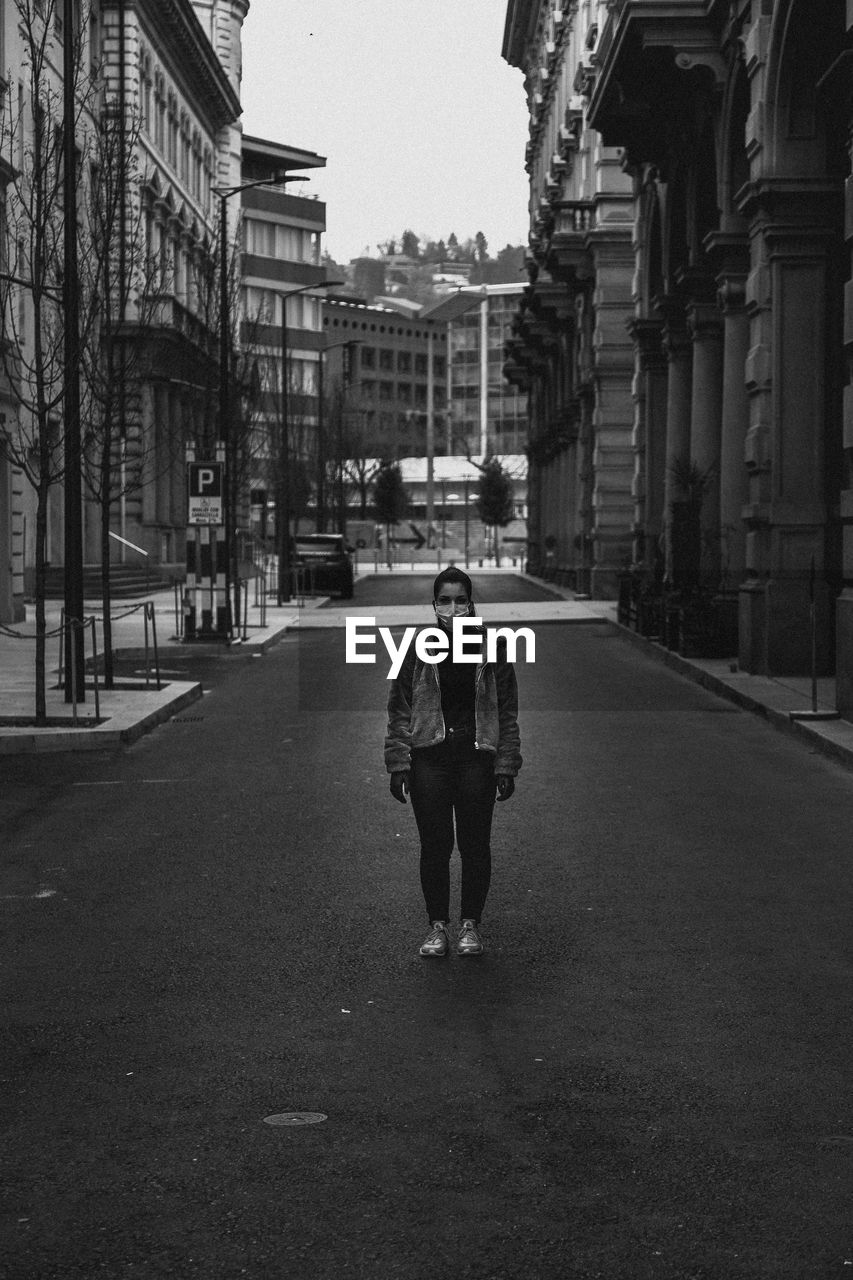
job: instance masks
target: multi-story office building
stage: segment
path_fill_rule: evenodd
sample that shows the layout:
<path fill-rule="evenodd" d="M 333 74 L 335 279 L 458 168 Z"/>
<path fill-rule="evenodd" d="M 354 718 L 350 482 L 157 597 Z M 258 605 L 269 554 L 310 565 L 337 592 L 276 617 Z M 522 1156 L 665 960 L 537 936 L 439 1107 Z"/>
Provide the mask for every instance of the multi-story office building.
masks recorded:
<path fill-rule="evenodd" d="M 426 318 L 446 326 L 446 351 L 448 368 L 444 451 L 449 453 L 498 454 L 516 454 L 522 452 L 527 442 L 527 396 L 507 379 L 504 372 L 504 347 L 514 322 L 523 289 L 521 284 L 500 284 L 461 289 L 425 311 Z"/>
<path fill-rule="evenodd" d="M 369 305 L 354 297 L 330 297 L 324 305 L 325 367 L 325 387 L 329 406 L 334 410 L 336 398 L 340 400 L 338 410 L 344 413 L 349 453 L 358 451 L 361 456 L 395 458 L 426 455 L 428 416 L 433 415 L 436 442 L 443 439 L 443 424 L 439 417 L 445 409 L 447 364 L 443 343 L 443 325 L 433 319 L 405 316 L 388 307 Z"/>
<path fill-rule="evenodd" d="M 446 328 L 447 375 L 447 401 L 443 405 L 444 427 L 444 453 L 523 453 L 528 437 L 528 406 L 525 393 L 508 381 L 503 370 L 505 344 L 514 322 L 523 288 L 522 284 L 485 284 L 459 290 L 424 311 L 424 316 Z"/>
<path fill-rule="evenodd" d="M 262 535 L 268 531 L 277 467 L 280 461 L 282 423 L 287 419 L 287 453 L 291 475 L 298 471 L 303 480 L 292 488 L 294 500 L 305 491 L 317 465 L 321 347 L 323 342 L 323 288 L 327 275 L 320 263 L 322 234 L 325 230 L 325 203 L 302 193 L 300 185 L 274 186 L 276 175 L 313 170 L 325 166 L 325 158 L 315 153 L 243 135 L 241 183 L 264 183 L 242 191 L 242 294 L 241 361 L 247 371 L 256 370 L 257 391 L 250 408 L 250 440 L 241 496 L 251 499 L 253 525 Z M 286 358 L 286 383 L 281 375 Z"/>

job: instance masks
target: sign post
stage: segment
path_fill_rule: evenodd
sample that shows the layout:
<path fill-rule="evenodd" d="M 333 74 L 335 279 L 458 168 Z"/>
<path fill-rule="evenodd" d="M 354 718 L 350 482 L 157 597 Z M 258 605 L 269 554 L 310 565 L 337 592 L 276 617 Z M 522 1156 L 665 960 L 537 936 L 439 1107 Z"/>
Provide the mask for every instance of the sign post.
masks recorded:
<path fill-rule="evenodd" d="M 215 460 L 197 461 L 192 446 L 187 449 L 187 574 L 184 601 L 184 642 L 205 641 L 230 642 L 230 628 L 227 553 L 224 518 L 226 481 L 224 447 L 218 444 Z"/>

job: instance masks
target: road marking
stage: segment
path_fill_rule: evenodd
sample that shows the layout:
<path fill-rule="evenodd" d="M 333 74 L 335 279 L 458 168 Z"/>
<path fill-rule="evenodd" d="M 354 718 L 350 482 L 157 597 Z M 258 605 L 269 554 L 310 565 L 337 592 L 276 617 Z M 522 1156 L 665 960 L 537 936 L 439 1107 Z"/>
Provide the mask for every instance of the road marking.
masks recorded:
<path fill-rule="evenodd" d="M 263 1123 L 273 1126 L 296 1126 L 320 1123 L 328 1119 L 328 1116 L 322 1113 L 306 1112 L 285 1112 L 264 1117 Z"/>
<path fill-rule="evenodd" d="M 15 894 L 7 895 L 0 895 L 0 900 L 4 900 L 8 901 L 15 900 L 21 901 L 26 900 L 32 900 L 47 899 L 57 895 L 57 890 L 46 888 L 38 891 L 34 894 L 20 895 Z"/>
<path fill-rule="evenodd" d="M 151 779 L 129 780 L 95 780 L 76 782 L 72 784 L 75 787 L 87 787 L 135 785 L 176 785 L 181 784 L 184 780 L 163 778 L 155 778 Z"/>

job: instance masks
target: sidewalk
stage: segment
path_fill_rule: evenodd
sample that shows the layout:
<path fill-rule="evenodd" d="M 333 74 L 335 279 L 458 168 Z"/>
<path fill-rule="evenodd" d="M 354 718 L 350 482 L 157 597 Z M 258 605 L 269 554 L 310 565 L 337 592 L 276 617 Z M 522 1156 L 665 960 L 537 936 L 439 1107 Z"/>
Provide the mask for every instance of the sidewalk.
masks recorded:
<path fill-rule="evenodd" d="M 88 667 L 85 702 L 78 704 L 76 713 L 58 685 L 60 654 L 58 633 L 47 640 L 46 667 L 47 726 L 31 725 L 35 712 L 35 630 L 34 607 L 28 604 L 26 621 L 0 629 L 0 754 L 98 749 L 131 742 L 202 697 L 202 684 L 173 679 L 169 671 L 169 655 L 222 654 L 227 647 L 214 644 L 185 645 L 178 636 L 174 593 L 166 590 L 146 598 L 153 604 L 161 687 L 157 688 L 152 629 L 149 623 L 147 667 L 145 616 L 140 602 L 116 600 L 113 610 L 113 652 L 139 659 L 139 672 L 133 679 L 117 678 L 113 690 L 105 690 L 100 679 L 97 693 L 100 715 L 96 720 L 96 691 L 91 676 L 91 632 L 87 629 L 85 642 Z M 260 610 L 250 605 L 246 639 L 233 642 L 227 652 L 263 652 L 298 621 L 301 610 L 294 603 L 280 609 L 268 604 L 265 627 L 259 626 Z M 86 601 L 85 613 L 96 618 L 96 636 L 99 655 L 104 651 L 100 601 Z M 59 629 L 62 601 L 47 602 L 47 633 Z"/>
<path fill-rule="evenodd" d="M 132 680 L 120 679 L 112 691 L 99 690 L 100 721 L 96 723 L 94 689 L 87 680 L 86 703 L 78 705 L 78 723 L 58 684 L 59 637 L 47 640 L 48 727 L 20 723 L 34 717 L 34 609 L 28 605 L 27 621 L 6 629 L 26 638 L 14 638 L 0 631 L 0 753 L 96 749 L 132 741 L 202 697 L 202 685 L 170 678 L 169 655 L 189 653 L 225 654 L 224 645 L 184 645 L 176 634 L 175 598 L 172 592 L 152 593 L 161 673 L 161 689 L 155 687 L 153 653 L 150 649 L 148 684 L 145 675 L 145 627 L 142 609 L 121 601 L 114 608 L 113 651 L 139 658 L 139 675 Z M 726 660 L 686 659 L 618 624 L 616 602 L 576 599 L 572 592 L 548 584 L 555 600 L 484 607 L 482 616 L 501 623 L 534 626 L 553 623 L 608 624 L 643 651 L 719 696 L 770 721 L 776 728 L 795 735 L 814 749 L 853 769 L 853 722 L 839 719 L 791 719 L 791 714 L 811 710 L 811 685 L 808 678 L 773 679 L 741 673 Z M 412 625 L 413 606 L 360 606 L 347 602 L 321 609 L 327 597 L 310 598 L 278 608 L 268 603 L 264 627 L 251 598 L 245 639 L 236 640 L 226 651 L 263 653 L 289 630 L 343 628 L 346 617 L 375 617 L 377 626 Z M 817 681 L 817 706 L 827 716 L 834 712 L 835 680 Z M 377 570 L 381 574 L 432 574 L 432 565 Z M 62 603 L 51 601 L 48 608 L 48 632 L 57 630 Z M 526 578 L 522 570 L 470 567 L 473 573 L 511 572 Z M 99 602 L 87 602 L 87 613 L 100 618 Z M 357 574 L 360 579 L 374 575 L 372 563 Z M 102 648 L 102 628 L 97 624 L 97 644 Z"/>

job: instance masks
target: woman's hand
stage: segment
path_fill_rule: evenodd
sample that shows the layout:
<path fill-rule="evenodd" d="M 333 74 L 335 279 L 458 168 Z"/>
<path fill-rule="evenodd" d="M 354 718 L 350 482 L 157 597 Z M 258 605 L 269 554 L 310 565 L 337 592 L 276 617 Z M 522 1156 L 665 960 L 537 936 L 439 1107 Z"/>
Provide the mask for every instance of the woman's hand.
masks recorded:
<path fill-rule="evenodd" d="M 497 800 L 500 802 L 508 799 L 514 794 L 515 785 L 513 776 L 505 774 L 498 774 L 496 777 Z"/>
<path fill-rule="evenodd" d="M 395 799 L 404 804 L 406 803 L 406 796 L 410 789 L 410 770 L 394 771 L 390 776 L 390 789 L 391 793 Z"/>

